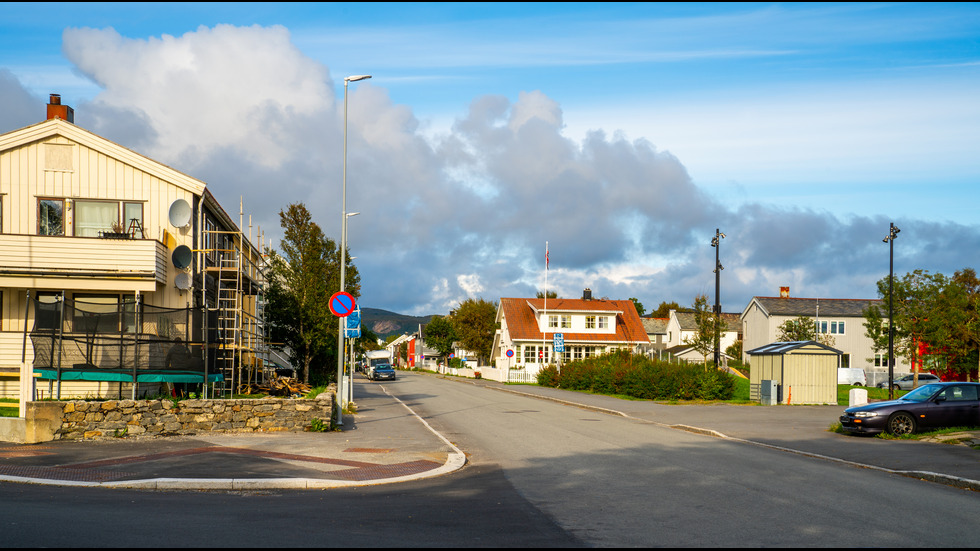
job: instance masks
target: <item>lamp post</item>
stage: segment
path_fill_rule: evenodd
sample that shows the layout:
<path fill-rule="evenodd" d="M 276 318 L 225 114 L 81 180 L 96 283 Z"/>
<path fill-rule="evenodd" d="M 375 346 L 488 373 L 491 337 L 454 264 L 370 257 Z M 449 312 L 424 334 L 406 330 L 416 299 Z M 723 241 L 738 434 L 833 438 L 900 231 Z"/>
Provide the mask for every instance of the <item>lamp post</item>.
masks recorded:
<path fill-rule="evenodd" d="M 720 365 L 720 320 L 721 316 L 720 295 L 720 273 L 723 268 L 720 262 L 720 257 L 719 253 L 720 245 L 720 240 L 727 237 L 716 228 L 716 235 L 712 238 L 711 245 L 716 251 L 715 283 L 714 328 L 714 360 L 716 370 Z"/>
<path fill-rule="evenodd" d="M 890 226 L 889 234 L 882 241 L 889 244 L 889 311 L 888 316 L 889 320 L 888 325 L 888 377 L 889 399 L 894 399 L 894 390 L 893 386 L 894 366 L 893 319 L 893 282 L 894 276 L 893 261 L 894 241 L 900 231 L 892 222 Z"/>
<path fill-rule="evenodd" d="M 347 237 L 346 232 L 348 215 L 346 209 L 347 185 L 347 122 L 348 86 L 350 82 L 369 79 L 372 75 L 356 75 L 344 78 L 344 133 L 343 156 L 342 227 L 340 250 L 340 291 L 345 291 L 346 263 L 346 257 Z M 338 318 L 338 344 L 337 349 L 338 353 L 337 376 L 337 413 L 338 425 L 343 425 L 343 409 L 346 396 L 344 389 L 344 347 L 345 319 Z"/>

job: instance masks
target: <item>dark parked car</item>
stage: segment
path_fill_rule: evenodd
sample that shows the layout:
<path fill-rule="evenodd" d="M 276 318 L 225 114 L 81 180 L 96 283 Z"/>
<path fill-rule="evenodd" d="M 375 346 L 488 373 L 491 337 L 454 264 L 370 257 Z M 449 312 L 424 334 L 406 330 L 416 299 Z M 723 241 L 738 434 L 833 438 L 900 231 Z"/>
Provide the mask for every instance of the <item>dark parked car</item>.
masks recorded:
<path fill-rule="evenodd" d="M 396 380 L 395 369 L 389 364 L 380 364 L 373 367 L 373 368 L 368 374 L 368 378 L 372 380 Z"/>
<path fill-rule="evenodd" d="M 895 380 L 894 378 L 892 387 L 896 390 L 909 390 L 913 389 L 914 375 L 910 374 Z M 928 373 L 918 373 L 918 387 L 926 384 L 940 382 L 940 378 L 935 375 Z M 888 380 L 876 384 L 877 388 L 888 388 Z"/>
<path fill-rule="evenodd" d="M 921 429 L 929 429 L 959 426 L 980 426 L 980 383 L 951 382 L 947 383 L 940 382 L 921 386 L 896 400 L 879 402 L 848 408 L 840 418 L 843 429 L 849 433 L 876 434 L 885 431 L 897 435 L 911 434 Z"/>

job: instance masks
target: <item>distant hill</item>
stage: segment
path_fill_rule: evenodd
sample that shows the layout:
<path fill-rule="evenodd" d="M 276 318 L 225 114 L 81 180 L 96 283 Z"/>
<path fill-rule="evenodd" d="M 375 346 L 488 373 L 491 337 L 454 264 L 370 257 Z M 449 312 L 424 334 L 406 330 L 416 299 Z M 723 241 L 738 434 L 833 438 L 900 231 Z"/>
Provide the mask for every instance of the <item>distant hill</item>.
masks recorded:
<path fill-rule="evenodd" d="M 404 315 L 380 309 L 361 307 L 361 323 L 363 327 L 372 331 L 380 338 L 384 339 L 391 335 L 399 335 L 417 332 L 420 324 L 425 325 L 432 319 L 433 315 L 423 316 L 414 316 Z"/>

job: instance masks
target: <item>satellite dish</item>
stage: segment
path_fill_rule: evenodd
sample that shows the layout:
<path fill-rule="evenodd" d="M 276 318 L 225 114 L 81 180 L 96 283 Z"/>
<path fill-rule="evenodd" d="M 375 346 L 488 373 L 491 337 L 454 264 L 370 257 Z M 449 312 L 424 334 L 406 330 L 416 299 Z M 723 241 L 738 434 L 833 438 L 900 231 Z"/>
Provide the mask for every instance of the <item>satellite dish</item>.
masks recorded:
<path fill-rule="evenodd" d="M 179 245 L 174 250 L 172 256 L 172 260 L 175 267 L 179 269 L 184 269 L 190 266 L 192 261 L 192 252 L 190 248 L 185 245 Z"/>
<path fill-rule="evenodd" d="M 175 279 L 175 285 L 178 289 L 183 290 L 190 289 L 191 285 L 191 278 L 189 274 L 185 272 L 180 272 L 182 273 L 178 273 Z"/>
<path fill-rule="evenodd" d="M 192 212 L 189 203 L 183 199 L 176 199 L 171 205 L 169 211 L 169 223 L 175 227 L 184 227 L 188 225 L 190 221 Z"/>

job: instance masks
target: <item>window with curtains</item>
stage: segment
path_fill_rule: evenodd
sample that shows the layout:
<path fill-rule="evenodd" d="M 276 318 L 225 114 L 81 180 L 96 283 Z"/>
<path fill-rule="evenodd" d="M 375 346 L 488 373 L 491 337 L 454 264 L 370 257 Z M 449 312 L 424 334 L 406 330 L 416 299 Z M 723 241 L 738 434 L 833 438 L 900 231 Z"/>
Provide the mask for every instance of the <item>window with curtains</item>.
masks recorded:
<path fill-rule="evenodd" d="M 118 224 L 124 233 L 129 233 L 131 228 L 134 230 L 133 238 L 143 238 L 143 203 L 137 202 L 77 199 L 73 201 L 74 215 L 74 235 L 80 237 L 99 237 L 101 232 L 112 232 L 114 225 Z M 137 221 L 138 227 L 133 227 L 133 220 Z"/>
<path fill-rule="evenodd" d="M 101 232 L 113 232 L 113 226 L 119 222 L 119 203 L 114 201 L 74 200 L 74 235 L 80 237 L 99 237 Z"/>

